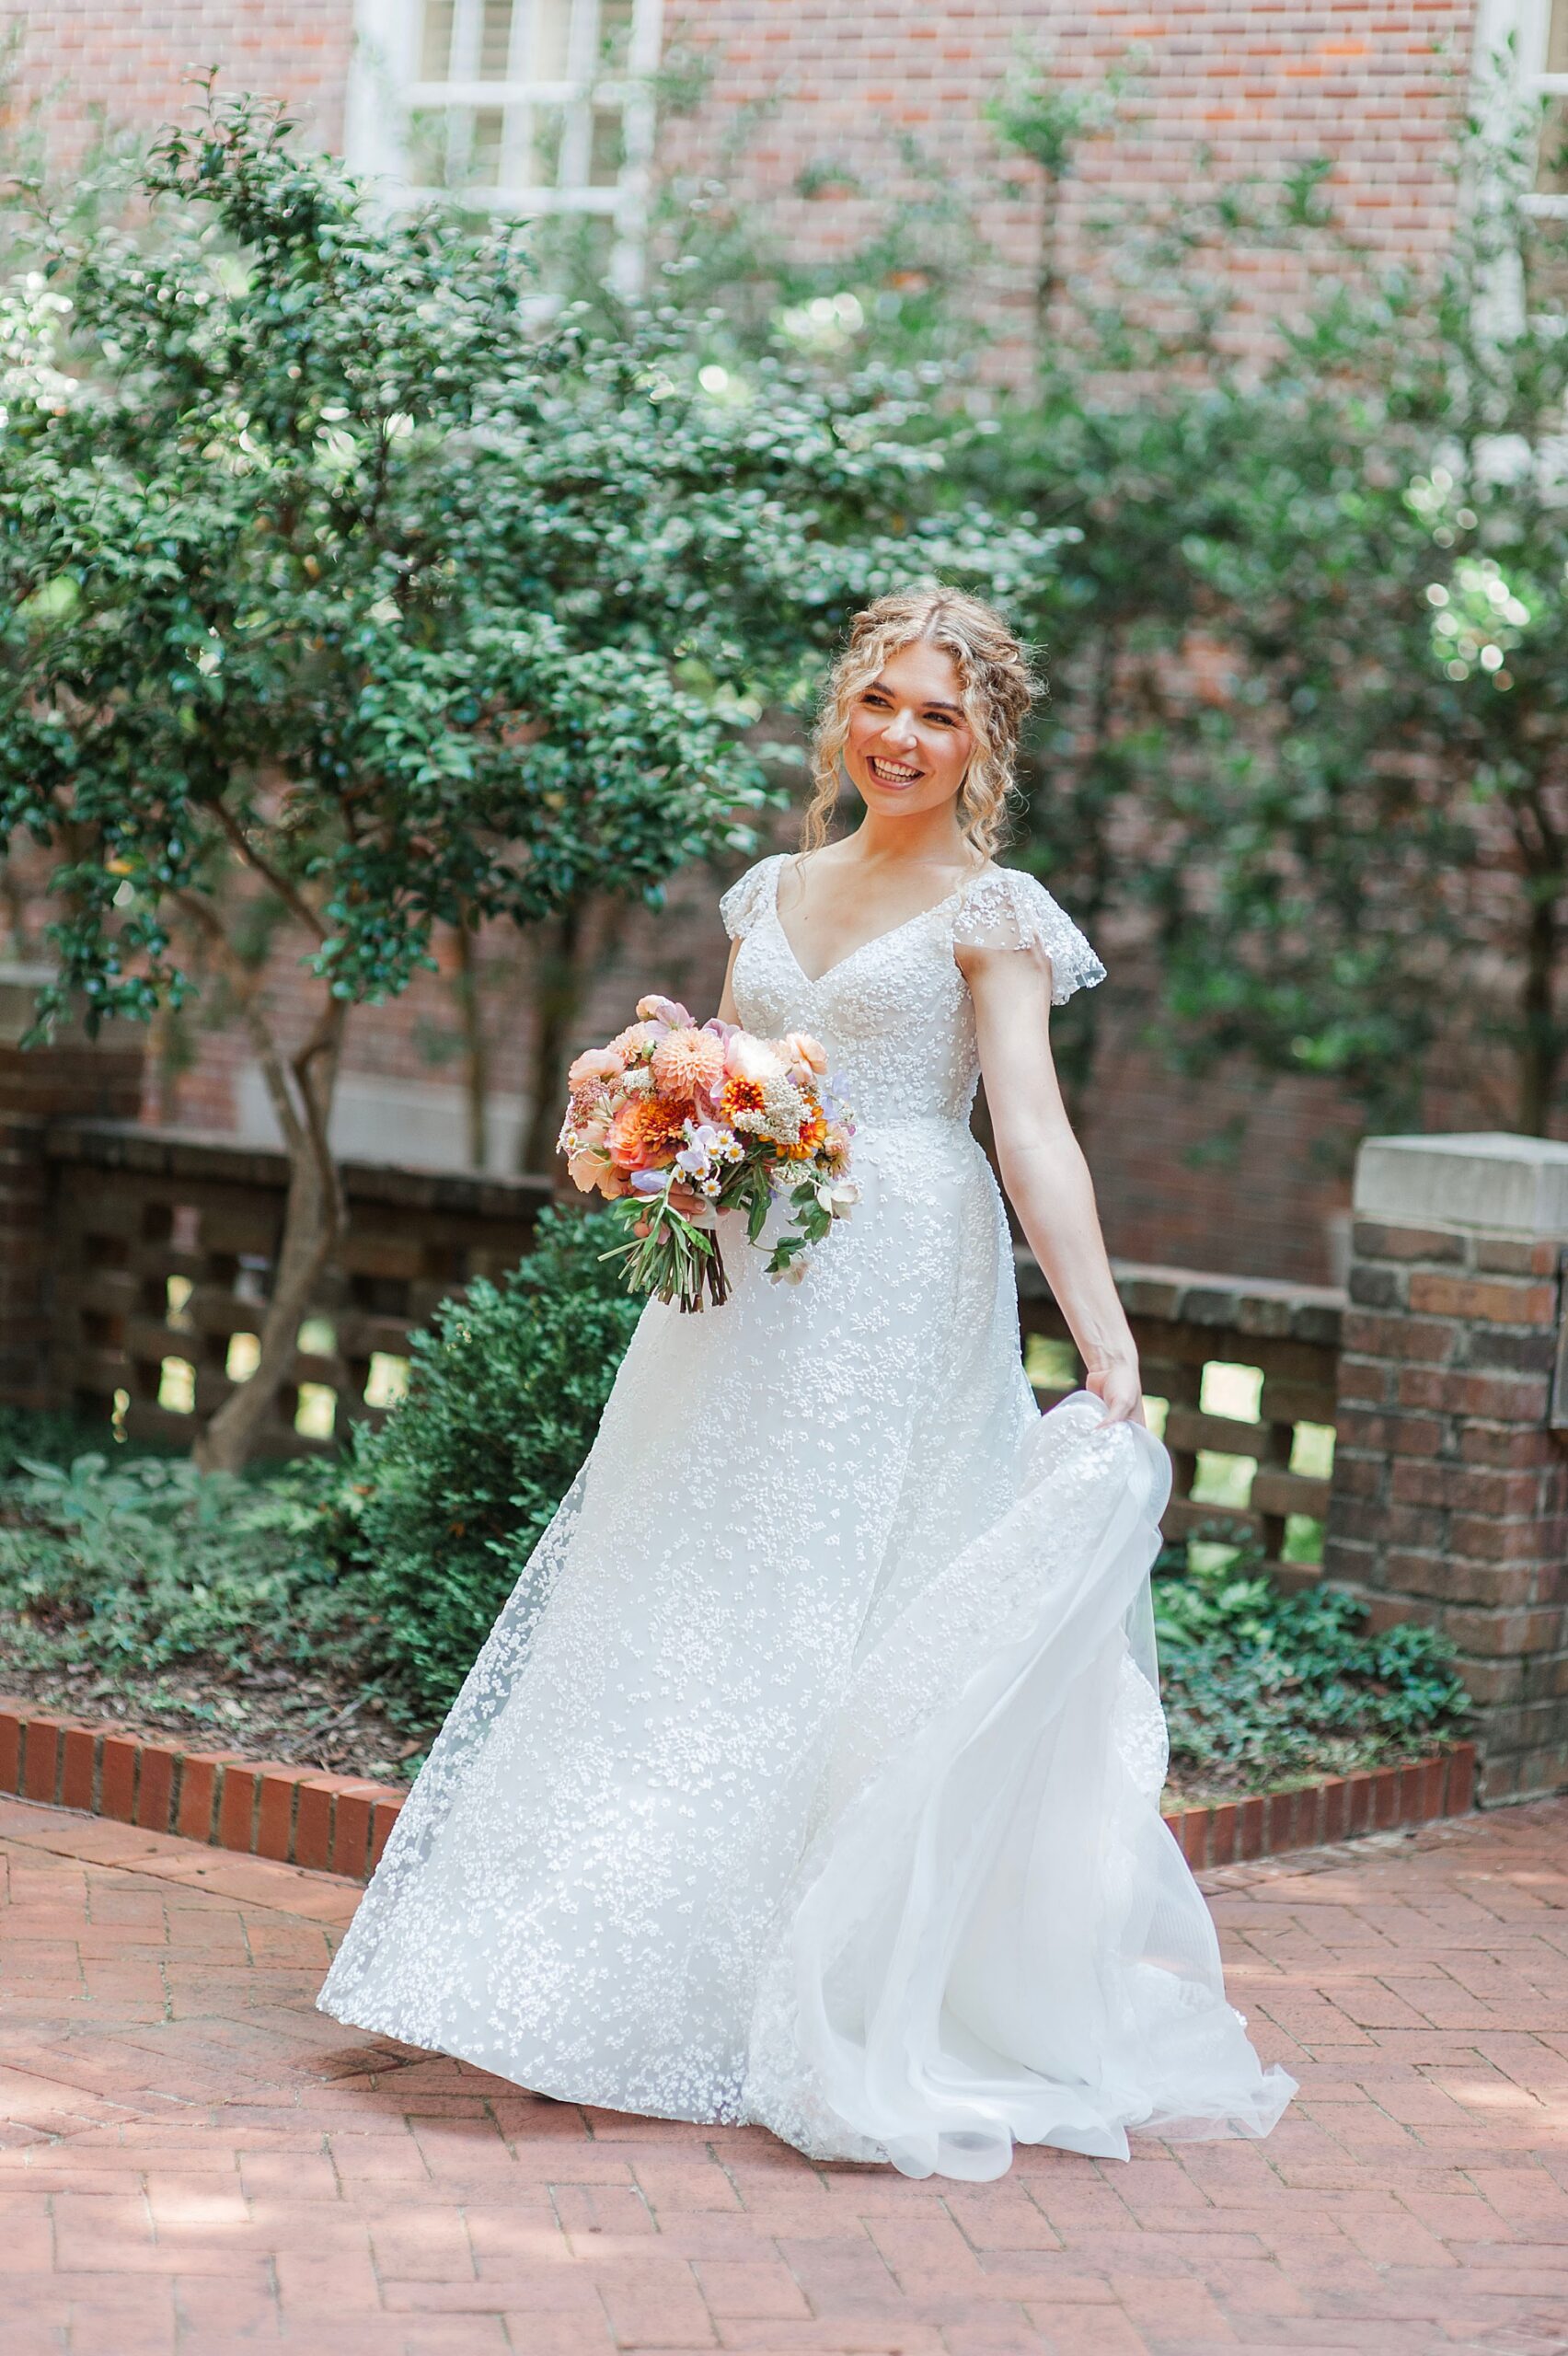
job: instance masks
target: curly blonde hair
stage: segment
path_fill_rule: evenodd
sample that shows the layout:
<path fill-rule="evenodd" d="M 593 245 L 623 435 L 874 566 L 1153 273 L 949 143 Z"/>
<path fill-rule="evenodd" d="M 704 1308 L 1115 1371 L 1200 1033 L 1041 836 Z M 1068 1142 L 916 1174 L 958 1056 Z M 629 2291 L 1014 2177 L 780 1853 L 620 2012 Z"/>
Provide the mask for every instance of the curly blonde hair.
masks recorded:
<path fill-rule="evenodd" d="M 983 865 L 1006 839 L 1010 804 L 1017 800 L 1014 768 L 1020 729 L 1040 686 L 1026 648 L 995 608 L 964 593 L 939 584 L 889 593 L 858 613 L 850 623 L 847 645 L 834 665 L 824 691 L 813 748 L 813 791 L 803 816 L 801 851 L 811 853 L 824 845 L 840 794 L 842 757 L 852 704 L 900 649 L 915 642 L 929 643 L 950 655 L 958 673 L 962 705 L 974 739 L 974 751 L 958 796 L 958 824 Z"/>

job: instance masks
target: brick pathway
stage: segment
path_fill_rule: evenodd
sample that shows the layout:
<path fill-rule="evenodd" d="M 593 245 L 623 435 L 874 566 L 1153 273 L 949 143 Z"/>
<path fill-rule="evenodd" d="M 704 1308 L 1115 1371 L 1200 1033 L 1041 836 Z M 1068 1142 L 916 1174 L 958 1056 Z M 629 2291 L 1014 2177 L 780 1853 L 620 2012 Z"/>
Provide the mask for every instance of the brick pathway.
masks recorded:
<path fill-rule="evenodd" d="M 1208 1876 L 1238 1999 L 1265 2050 L 1301 2078 L 1304 2095 L 1267 2144 L 1142 2145 L 1128 2166 L 1024 2151 L 1009 2178 L 989 2188 L 911 2183 L 882 2169 L 815 2167 L 758 2131 L 711 2131 L 587 2111 L 531 2097 L 467 2068 L 364 2040 L 316 2015 L 309 2000 L 357 1891 L 344 1883 L 22 1803 L 0 1803 L 9 1905 L 0 1921 L 0 2348 L 6 2356 L 236 2356 L 276 2346 L 300 2356 L 580 2356 L 580 2351 L 813 2351 L 828 2356 L 1207 2356 L 1211 2353 L 1541 2356 L 1568 2350 L 1568 1801 Z"/>

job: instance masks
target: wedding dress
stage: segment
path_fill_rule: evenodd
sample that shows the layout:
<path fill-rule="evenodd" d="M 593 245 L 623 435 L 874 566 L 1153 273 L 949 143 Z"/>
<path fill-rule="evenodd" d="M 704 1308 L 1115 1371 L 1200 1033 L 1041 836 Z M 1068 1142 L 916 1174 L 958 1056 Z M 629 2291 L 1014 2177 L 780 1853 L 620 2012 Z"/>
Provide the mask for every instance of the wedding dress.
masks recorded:
<path fill-rule="evenodd" d="M 1022 1369 L 1009 1235 L 997 1183 L 967 1125 L 978 1075 L 974 1014 L 954 942 L 1040 943 L 1051 955 L 1056 1000 L 1103 976 L 1085 939 L 1032 878 L 995 868 L 809 979 L 777 919 L 778 858 L 755 865 L 723 898 L 741 1022 L 762 1034 L 815 1034 L 855 1114 L 859 1205 L 817 1248 L 799 1286 L 769 1281 L 761 1251 L 731 1244 L 732 1298 L 698 1315 L 654 1302 L 643 1312 L 587 1460 L 504 1609 L 414 1787 L 318 2000 L 339 2020 L 453 2055 L 562 2100 L 692 2121 L 762 2123 L 808 2154 L 977 2179 L 1005 2172 L 1016 2140 L 1125 2157 L 1129 2127 L 1174 2137 L 1267 2133 L 1295 2086 L 1260 2063 L 1224 1993 L 1214 1927 L 1158 1807 L 1166 1761 L 1147 1597 L 1170 1470 L 1160 1445 L 1078 1392 L 1042 1418 Z"/>

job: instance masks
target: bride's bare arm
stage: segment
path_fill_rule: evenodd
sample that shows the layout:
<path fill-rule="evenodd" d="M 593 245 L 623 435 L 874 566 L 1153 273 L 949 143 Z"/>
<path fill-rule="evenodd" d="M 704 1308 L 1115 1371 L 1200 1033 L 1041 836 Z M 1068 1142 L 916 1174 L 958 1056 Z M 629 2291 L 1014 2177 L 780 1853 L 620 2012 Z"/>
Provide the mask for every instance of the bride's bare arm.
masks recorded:
<path fill-rule="evenodd" d="M 718 1019 L 732 1025 L 738 1025 L 739 1019 L 733 997 L 732 977 L 741 944 L 739 940 L 732 942 L 718 1012 Z"/>
<path fill-rule="evenodd" d="M 962 947 L 956 953 L 974 1005 L 980 1058 L 1002 1181 L 1029 1244 L 1048 1279 L 1086 1366 L 1087 1387 L 1103 1401 L 1112 1420 L 1143 1420 L 1136 1347 L 1114 1285 L 1098 1218 L 1090 1175 L 1066 1114 L 1050 1048 L 1051 965 L 1044 951 Z"/>

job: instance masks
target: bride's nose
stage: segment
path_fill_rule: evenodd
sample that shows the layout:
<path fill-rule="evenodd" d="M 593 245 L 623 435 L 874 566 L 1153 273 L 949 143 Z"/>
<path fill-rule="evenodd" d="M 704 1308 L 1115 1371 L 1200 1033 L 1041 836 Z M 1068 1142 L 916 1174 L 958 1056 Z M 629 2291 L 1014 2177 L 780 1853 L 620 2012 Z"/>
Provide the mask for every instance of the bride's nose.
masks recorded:
<path fill-rule="evenodd" d="M 908 746 L 916 742 L 917 734 L 912 714 L 907 711 L 899 711 L 890 715 L 882 732 L 885 741 Z"/>

